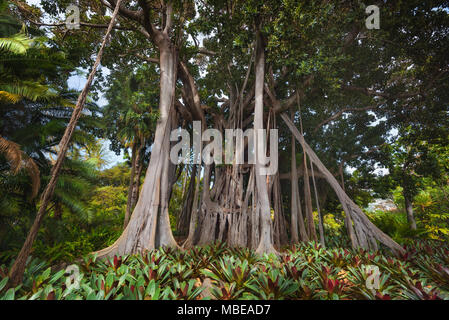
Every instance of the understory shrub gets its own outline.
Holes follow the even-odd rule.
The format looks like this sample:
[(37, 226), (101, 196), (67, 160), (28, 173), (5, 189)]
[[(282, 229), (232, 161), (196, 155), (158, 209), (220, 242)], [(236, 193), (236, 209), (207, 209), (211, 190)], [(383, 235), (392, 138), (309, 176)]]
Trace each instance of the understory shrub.
[[(23, 285), (5, 290), (10, 266), (0, 266), (0, 299), (93, 299), (108, 300), (129, 299), (133, 300), (170, 299), (321, 299), (367, 299), (371, 300), (406, 299), (432, 300), (437, 299), (449, 299), (449, 248), (447, 244), (436, 241), (419, 241), (413, 246), (405, 245), (406, 253), (400, 257), (393, 256), (387, 252), (337, 248), (325, 249), (315, 243), (302, 243), (284, 250), (278, 255), (258, 255), (246, 248), (228, 248), (223, 243), (181, 251), (169, 248), (150, 251), (137, 255), (116, 256), (102, 261), (91, 255), (85, 256), (82, 262), (70, 268), (79, 270), (78, 286), (66, 270), (53, 270), (48, 262), (36, 258), (28, 260)], [(373, 268), (379, 271), (375, 288), (368, 285), (373, 277)]]

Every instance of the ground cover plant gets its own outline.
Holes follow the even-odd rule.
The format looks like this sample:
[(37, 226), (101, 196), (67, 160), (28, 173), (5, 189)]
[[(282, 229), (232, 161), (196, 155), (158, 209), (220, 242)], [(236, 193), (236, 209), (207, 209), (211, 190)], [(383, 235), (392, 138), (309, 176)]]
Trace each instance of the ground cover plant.
[[(430, 300), (449, 299), (449, 247), (438, 242), (425, 241), (406, 247), (406, 253), (398, 258), (385, 253), (336, 248), (326, 249), (315, 243), (302, 244), (283, 250), (280, 256), (270, 255), (259, 256), (248, 248), (229, 248), (222, 244), (198, 247), (183, 251), (168, 249), (154, 250), (141, 255), (116, 256), (105, 260), (98, 260), (93, 256), (87, 256), (79, 264), (78, 286), (64, 268), (58, 271), (53, 270), (43, 261), (32, 259), (28, 262), (23, 284), (15, 288), (4, 289), (7, 282), (8, 269), (4, 264), (0, 270), (0, 299), (41, 299), (48, 300), (81, 299), (109, 300), (206, 299), (228, 300), (233, 299), (286, 299), (290, 300), (303, 299), (339, 300), (343, 299), (372, 300), (408, 299), (417, 300)], [(369, 289), (367, 285), (371, 273), (366, 269), (370, 266), (378, 266), (380, 273), (378, 289)]]

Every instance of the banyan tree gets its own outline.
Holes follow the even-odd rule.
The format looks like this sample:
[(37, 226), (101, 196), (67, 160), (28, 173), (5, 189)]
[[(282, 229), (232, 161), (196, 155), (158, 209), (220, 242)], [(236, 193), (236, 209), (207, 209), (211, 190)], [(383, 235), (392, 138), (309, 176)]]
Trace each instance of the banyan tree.
[[(97, 252), (99, 257), (136, 253), (160, 247), (187, 247), (221, 241), (231, 246), (249, 247), (260, 253), (276, 252), (281, 246), (300, 241), (319, 241), (325, 246), (325, 236), (320, 209), (317, 182), (326, 182), (337, 196), (345, 215), (345, 229), (353, 247), (377, 250), (380, 243), (398, 254), (404, 251), (401, 247), (372, 223), (365, 214), (348, 196), (340, 184), (305, 140), (302, 123), (308, 121), (299, 108), (307, 96), (321, 92), (324, 86), (331, 86), (335, 91), (350, 92), (351, 79), (357, 79), (347, 67), (345, 87), (334, 85), (327, 69), (332, 63), (335, 68), (349, 56), (363, 64), (359, 56), (373, 47), (361, 45), (363, 18), (346, 19), (344, 7), (336, 8), (328, 2), (274, 1), (135, 1), (101, 0), (102, 11), (107, 7), (117, 13), (119, 24), (113, 28), (111, 44), (117, 35), (139, 39), (139, 46), (128, 53), (140, 63), (157, 64), (160, 80), (159, 114), (149, 163), (139, 197), (128, 223), (122, 234), (113, 245)], [(197, 150), (191, 147), (192, 162), (182, 165), (174, 163), (170, 157), (171, 150), (177, 142), (171, 139), (171, 133), (181, 128), (202, 134), (213, 127), (225, 138), (227, 130), (265, 129), (268, 134), (242, 138), (244, 153), (238, 155), (233, 150), (231, 163), (207, 163), (195, 160)], [(269, 132), (282, 126), (285, 140), (285, 127), (292, 142), (291, 194), (289, 206), (285, 207), (280, 173), (266, 174), (267, 165), (259, 161), (259, 155), (273, 158), (272, 147), (277, 143)], [(169, 207), (173, 186), (178, 180), (180, 169), (190, 173), (182, 208), (178, 214), (178, 228), (184, 232), (186, 238), (178, 243), (173, 236), (170, 224)], [(378, 102), (386, 96), (359, 89), (367, 98), (357, 100), (359, 104)], [(296, 167), (295, 139), (301, 147), (303, 165), (299, 173)], [(318, 214), (318, 227), (314, 223), (312, 204), (314, 200)], [(226, 142), (239, 144), (235, 135)], [(246, 161), (256, 154), (256, 163)], [(234, 160), (241, 156), (245, 161), (239, 164)], [(298, 186), (300, 173), (303, 185)], [(298, 129), (298, 116), (302, 127)], [(338, 118), (338, 113), (328, 121)]]
[[(301, 240), (318, 240), (312, 213), (311, 182), (315, 183), (315, 173), (320, 174), (334, 190), (344, 210), (346, 227), (352, 246), (376, 250), (379, 242), (394, 251), (401, 252), (402, 248), (374, 225), (357, 205), (346, 195), (341, 186), (316, 155), (285, 111), (295, 107), (300, 92), (292, 89), (290, 95), (283, 101), (277, 100), (272, 83), (267, 83), (266, 78), (273, 79), (273, 74), (267, 76), (266, 59), (267, 36), (263, 31), (267, 17), (261, 13), (244, 16), (246, 28), (255, 34), (248, 51), (249, 61), (238, 82), (232, 74), (232, 63), (222, 67), (232, 78), (227, 84), (228, 89), (223, 98), (212, 97), (217, 100), (216, 108), (206, 105), (200, 94), (197, 82), (189, 68), (189, 62), (179, 56), (180, 37), (173, 39), (174, 27), (171, 17), (175, 7), (172, 2), (166, 3), (161, 13), (165, 18), (159, 27), (155, 26), (149, 13), (151, 9), (145, 1), (140, 1), (141, 8), (137, 10), (121, 8), (121, 15), (138, 23), (147, 37), (159, 49), (159, 59), (146, 58), (147, 63), (158, 63), (160, 70), (160, 117), (157, 124), (155, 140), (142, 191), (129, 223), (120, 238), (110, 247), (98, 252), (99, 256), (133, 253), (162, 246), (187, 247), (221, 241), (231, 246), (245, 246), (261, 252), (272, 252), (289, 242), (287, 235), (288, 222), (283, 211), (281, 185), (278, 171), (272, 175), (263, 174), (263, 165), (258, 160), (254, 163), (236, 163), (235, 149), (231, 164), (192, 162), (183, 168), (191, 167), (190, 181), (178, 224), (186, 231), (187, 238), (181, 244), (175, 241), (170, 226), (168, 207), (172, 187), (176, 180), (178, 167), (170, 158), (170, 151), (176, 142), (169, 138), (171, 131), (181, 127), (191, 132), (195, 130), (204, 133), (207, 128), (215, 128), (224, 138), (227, 130), (267, 129), (277, 129), (278, 121), (284, 121), (291, 133), (300, 144), (306, 161), (305, 170), (312, 179), (304, 179), (305, 199), (305, 210), (300, 210), (302, 205), (295, 187), (291, 198), (296, 204), (292, 221), (299, 226)], [(254, 134), (253, 150), (246, 148), (243, 156), (246, 161), (261, 148), (267, 153), (272, 140), (266, 135), (263, 142)], [(217, 53), (202, 48), (198, 54), (213, 55)], [(322, 223), (319, 222), (320, 240), (324, 242)], [(346, 43), (352, 41), (355, 36), (354, 32), (347, 35)], [(245, 137), (243, 144), (247, 147), (250, 143), (251, 137)], [(200, 121), (201, 125), (194, 128), (193, 121)], [(192, 158), (200, 157), (192, 148)], [(232, 135), (230, 143), (238, 144)], [(176, 85), (177, 79), (181, 87), (177, 90)]]

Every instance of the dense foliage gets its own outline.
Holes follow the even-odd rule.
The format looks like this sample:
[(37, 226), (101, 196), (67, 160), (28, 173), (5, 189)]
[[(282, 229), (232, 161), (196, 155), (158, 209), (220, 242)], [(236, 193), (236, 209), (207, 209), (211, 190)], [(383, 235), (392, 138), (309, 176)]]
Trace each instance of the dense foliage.
[[(314, 243), (298, 245), (283, 251), (279, 257), (272, 255), (259, 256), (247, 248), (229, 248), (219, 244), (182, 251), (167, 249), (156, 250), (140, 255), (114, 257), (107, 260), (96, 260), (94, 256), (87, 256), (78, 264), (79, 270), (78, 287), (65, 269), (52, 271), (46, 262), (37, 259), (29, 260), (23, 285), (1, 291), (6, 282), (7, 266), (1, 266), (0, 299), (89, 299), (109, 300), (202, 299), (325, 299), (349, 299), (388, 300), (393, 299), (436, 300), (449, 298), (449, 247), (438, 242), (427, 241), (406, 247), (407, 251), (403, 257), (395, 257), (379, 252), (356, 251), (338, 248), (324, 249)], [(377, 266), (380, 271), (378, 289), (370, 289), (368, 283), (372, 283), (368, 269)]]
[[(382, 1), (380, 30), (365, 29), (366, 5), (361, 1), (242, 0), (216, 1), (130, 1), (121, 8), (98, 71), (73, 134), (51, 198), (36, 233), (22, 286), (8, 289), (8, 274), (42, 205), (42, 195), (51, 178), (63, 137), (80, 93), (69, 85), (71, 79), (83, 79), (91, 66), (111, 17), (116, 0), (77, 0), (82, 22), (80, 28), (68, 30), (62, 20), (68, 0), (41, 0), (38, 7), (25, 0), (0, 0), (0, 265), (0, 299), (444, 299), (449, 299), (449, 55), (449, 1)], [(174, 235), (173, 246), (183, 245), (188, 234), (193, 236), (187, 244), (196, 244), (211, 230), (207, 244), (219, 239), (229, 241), (229, 229), (243, 225), (238, 219), (247, 208), (262, 203), (250, 185), (251, 169), (239, 165), (171, 164), (148, 176), (147, 187), (156, 192), (141, 193), (148, 164), (162, 157), (168, 164), (167, 151), (175, 141), (155, 140), (164, 105), (170, 116), (169, 126), (193, 132), (192, 120), (202, 120), (205, 128), (220, 130), (253, 128), (256, 116), (256, 55), (263, 51), (265, 67), (260, 78), (264, 88), (260, 92), (262, 126), (279, 129), (279, 170), (274, 179), (267, 178), (269, 200), (265, 212), (271, 213), (273, 251), (280, 250), (280, 256), (258, 256), (250, 249), (234, 249), (220, 244), (181, 250), (163, 249), (105, 260), (88, 255), (113, 244), (122, 235), (139, 200), (157, 215), (140, 218), (145, 229), (147, 221), (156, 221), (156, 235), (134, 235), (158, 242)], [(321, 169), (309, 176), (310, 155), (295, 145), (295, 138), (280, 117), (286, 112), (340, 187), (381, 231), (408, 250), (400, 257), (394, 257), (382, 246), (375, 252), (351, 249), (350, 232), (359, 220), (354, 220)], [(162, 69), (167, 47), (174, 49), (171, 92), (163, 94)], [(80, 288), (69, 287), (62, 267), (72, 263), (79, 265), (82, 275)], [(372, 264), (381, 270), (379, 290), (372, 291), (365, 285)], [(367, 210), (368, 205), (378, 199), (394, 202), (395, 209)], [(292, 237), (300, 216), (307, 225), (306, 240)], [(122, 163), (109, 163), (106, 147), (125, 158)], [(263, 228), (256, 227), (249, 237), (253, 248)], [(323, 232), (322, 245), (306, 241)], [(377, 246), (372, 229), (356, 230), (361, 235), (367, 233)], [(208, 225), (204, 223), (217, 214), (222, 215)], [(164, 143), (165, 152), (152, 152)], [(167, 29), (163, 44), (157, 38)], [(249, 223), (263, 221), (255, 215)], [(159, 233), (161, 220), (166, 234)], [(101, 95), (107, 101), (103, 106), (99, 103)]]

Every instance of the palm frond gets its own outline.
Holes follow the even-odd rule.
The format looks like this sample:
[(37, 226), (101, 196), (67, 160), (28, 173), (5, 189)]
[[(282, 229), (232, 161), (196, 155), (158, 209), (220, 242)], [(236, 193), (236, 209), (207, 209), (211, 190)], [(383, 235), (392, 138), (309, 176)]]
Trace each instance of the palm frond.
[(27, 51), (31, 46), (33, 42), (33, 40), (29, 38), (24, 34), (22, 33), (18, 33), (18, 34), (11, 36), (13, 37), (4, 38), (0, 38), (0, 50), (2, 50), (16, 54), (24, 55)]
[(0, 152), (3, 153), (8, 162), (10, 163), (11, 167), (11, 171), (15, 174), (20, 170), (22, 161), (22, 157), (23, 153), (20, 148), (20, 147), (17, 143), (7, 140), (0, 136)]
[(14, 83), (10, 83), (0, 84), (0, 90), (6, 92), (10, 95), (14, 95), (34, 101), (41, 100), (48, 100), (55, 97), (57, 95), (47, 86), (36, 82), (28, 81), (15, 81)]
[(29, 175), (31, 179), (31, 184), (32, 188), (31, 197), (32, 198), (36, 197), (40, 187), (40, 171), (37, 165), (32, 158), (31, 158), (22, 151), (17, 143), (7, 140), (0, 136), (0, 152), (4, 154), (6, 159), (10, 163), (11, 167), (11, 173), (16, 174), (22, 169), (26, 170)]
[(14, 104), (18, 103), (22, 98), (20, 95), (12, 93), (5, 91), (0, 91), (0, 102), (2, 102)]

